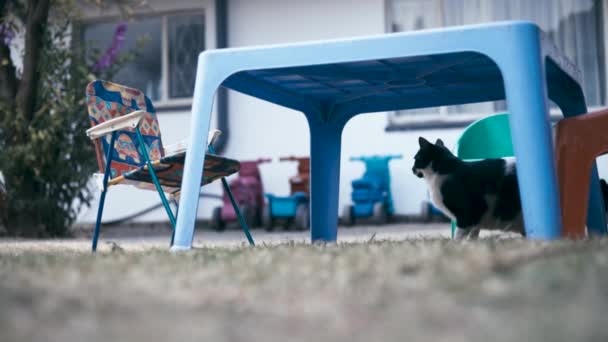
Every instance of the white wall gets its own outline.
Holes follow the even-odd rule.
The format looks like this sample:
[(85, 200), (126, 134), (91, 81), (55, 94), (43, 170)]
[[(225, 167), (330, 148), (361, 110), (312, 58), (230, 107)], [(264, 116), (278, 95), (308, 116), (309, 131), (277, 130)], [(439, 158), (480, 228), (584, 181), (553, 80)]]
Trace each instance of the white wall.
[[(384, 0), (336, 0), (332, 1), (314, 0), (309, 1), (287, 0), (231, 0), (229, 10), (229, 45), (233, 47), (261, 44), (269, 44), (385, 33)], [(420, 202), (426, 196), (423, 184), (411, 174), (411, 159), (417, 147), (417, 133), (386, 133), (387, 117), (383, 112), (355, 117), (347, 126), (343, 136), (340, 194), (340, 208), (350, 201), (350, 182), (363, 174), (363, 164), (350, 162), (348, 158), (353, 155), (372, 154), (401, 153), (405, 159), (391, 162), (392, 186), (397, 212), (401, 214), (420, 212)], [(302, 114), (231, 91), (229, 99), (231, 139), (225, 154), (240, 159), (256, 158), (262, 156), (309, 155), (309, 134), (306, 120)], [(261, 169), (266, 191), (278, 194), (288, 194), (288, 178), (295, 173), (296, 163), (276, 163), (264, 164)], [(454, 139), (455, 134), (442, 131), (441, 135), (448, 143)], [(433, 138), (439, 134), (419, 132)]]
[[(229, 46), (234, 47), (325, 39), (384, 33), (386, 26), (384, 0), (307, 0), (229, 0)], [(426, 188), (423, 182), (412, 174), (413, 157), (418, 147), (417, 139), (419, 135), (434, 140), (441, 137), (448, 146), (454, 146), (461, 129), (451, 129), (385, 133), (388, 118), (384, 112), (357, 116), (349, 122), (343, 133), (340, 187), (340, 208), (350, 202), (351, 181), (361, 176), (365, 167), (360, 163), (347, 161), (350, 156), (377, 154), (403, 154), (403, 160), (391, 161), (392, 189), (396, 212), (400, 214), (415, 214), (420, 212), (421, 202), (427, 198)], [(241, 159), (290, 155), (309, 155), (309, 134), (306, 120), (302, 114), (231, 91), (229, 99), (231, 137), (225, 155)], [(262, 165), (261, 170), (266, 192), (286, 195), (289, 191), (288, 178), (297, 172), (295, 163), (275, 163)], [(604, 157), (597, 161), (602, 175), (608, 170)]]
[[(109, 221), (124, 217), (160, 203), (158, 195), (149, 191), (139, 190), (130, 186), (116, 186), (109, 189), (104, 209), (104, 221)], [(137, 11), (144, 15), (148, 13), (164, 13), (174, 11), (186, 11), (190, 9), (205, 10), (207, 27), (206, 32), (206, 48), (216, 48), (215, 36), (216, 32), (215, 4), (214, 0), (178, 0), (171, 2), (163, 0), (150, 0), (141, 8)], [(189, 135), (190, 111), (171, 112), (161, 111), (158, 115), (164, 145), (169, 145), (178, 141), (186, 139)], [(102, 18), (115, 18), (119, 13), (116, 8), (101, 10), (92, 6), (82, 10), (85, 20), (94, 20)], [(99, 195), (96, 191), (90, 208), (84, 209), (77, 222), (86, 224), (95, 222)], [(137, 218), (137, 221), (149, 222), (169, 221), (163, 209), (159, 208), (158, 210)], [(218, 204), (218, 200), (202, 201), (198, 216), (203, 217), (205, 212), (209, 217), (212, 207)], [(221, 187), (216, 183), (205, 187), (203, 192), (221, 194)], [(215, 118), (211, 121), (215, 124)]]
[[(230, 0), (228, 11), (229, 46), (234, 47), (377, 34), (385, 32), (385, 0)], [(402, 154), (404, 159), (391, 162), (392, 184), (396, 213), (401, 214), (414, 214), (420, 212), (420, 202), (426, 198), (426, 188), (421, 180), (413, 176), (411, 169), (413, 156), (417, 149), (417, 138), (421, 135), (429, 139), (442, 138), (448, 146), (453, 146), (459, 133), (460, 129), (386, 133), (387, 118), (385, 112), (357, 116), (348, 123), (343, 135), (340, 194), (340, 208), (350, 202), (350, 182), (363, 174), (363, 164), (348, 161), (349, 156), (376, 154)], [(230, 138), (224, 155), (241, 160), (289, 155), (309, 155), (309, 134), (306, 120), (302, 114), (237, 93), (229, 92)], [(116, 187), (109, 192), (104, 218), (109, 220), (128, 214), (127, 207), (134, 211), (159, 202), (158, 196), (147, 192), (135, 192), (131, 187), (123, 189)], [(295, 163), (274, 162), (260, 166), (266, 191), (281, 195), (289, 192), (288, 178), (297, 172)], [(189, 112), (163, 113), (159, 116), (164, 143), (168, 144), (187, 137), (189, 132)], [(212, 208), (221, 202), (202, 198), (198, 217), (209, 217)], [(162, 209), (138, 219), (142, 221), (167, 220)], [(93, 222), (97, 203), (93, 203), (92, 209), (83, 214), (80, 222)], [(202, 192), (221, 194), (221, 185), (217, 182), (204, 188)], [(607, 173), (606, 158), (601, 158), (598, 164), (602, 175)]]
[[(112, 186), (108, 193), (104, 208), (104, 213), (103, 217), (104, 221), (112, 221), (132, 214), (160, 203), (160, 197), (154, 192), (137, 189), (131, 186)], [(158, 115), (159, 122), (161, 129), (163, 144), (168, 145), (186, 139), (189, 135), (189, 130), (190, 112), (185, 112), (163, 112)], [(90, 208), (84, 209), (77, 223), (84, 224), (95, 222), (99, 196), (96, 192)], [(161, 208), (137, 218), (136, 221), (141, 222), (152, 222), (169, 221), (163, 208)], [(219, 200), (212, 199), (202, 201), (199, 210), (199, 217), (209, 217), (212, 209), (216, 205), (220, 204)], [(218, 181), (203, 188), (202, 192), (208, 193), (221, 194), (221, 188)]]
[[(228, 42), (230, 47), (235, 47), (379, 34), (385, 32), (385, 15), (384, 0), (230, 0), (228, 11)], [(447, 144), (454, 144), (459, 130), (400, 132), (385, 133), (387, 118), (385, 112), (357, 116), (349, 122), (343, 135), (340, 194), (340, 208), (350, 202), (350, 182), (362, 175), (364, 168), (361, 163), (347, 161), (350, 156), (377, 154), (402, 154), (404, 159), (391, 162), (392, 189), (396, 212), (400, 214), (420, 213), (420, 202), (427, 198), (424, 183), (411, 173), (412, 158), (417, 149), (417, 136), (422, 135), (430, 139), (442, 138)], [(226, 156), (241, 160), (269, 157), (276, 159), (281, 156), (289, 155), (304, 156), (309, 155), (309, 133), (305, 117), (300, 113), (234, 92), (229, 92), (230, 138), (225, 152)], [(110, 191), (104, 214), (104, 220), (111, 220), (128, 214), (126, 208), (130, 208), (129, 212), (137, 211), (159, 202), (158, 197), (148, 192), (135, 190), (130, 187), (115, 187)], [(274, 162), (260, 166), (266, 192), (284, 195), (289, 193), (288, 178), (296, 173), (296, 163)], [(164, 143), (169, 144), (188, 136), (189, 112), (158, 114)], [(199, 217), (208, 218), (213, 207), (221, 203), (216, 199), (202, 199), (199, 208)], [(141, 221), (153, 221), (166, 220), (164, 212), (160, 209), (137, 219)], [(94, 222), (97, 202), (83, 215), (80, 222)], [(201, 192), (221, 194), (221, 188), (217, 182), (203, 188)]]

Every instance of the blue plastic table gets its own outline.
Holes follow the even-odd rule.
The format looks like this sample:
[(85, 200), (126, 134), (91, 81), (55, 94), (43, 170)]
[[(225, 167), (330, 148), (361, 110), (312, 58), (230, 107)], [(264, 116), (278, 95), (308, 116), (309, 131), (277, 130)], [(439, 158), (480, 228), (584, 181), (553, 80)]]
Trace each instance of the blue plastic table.
[[(302, 112), (308, 120), (311, 144), (311, 240), (335, 241), (337, 237), (339, 173), (342, 130), (349, 119), (363, 113), (461, 104), (507, 99), (514, 149), (518, 164), (518, 175), (527, 235), (531, 239), (552, 239), (560, 237), (561, 219), (547, 98), (553, 100), (567, 117), (587, 112), (584, 95), (580, 86), (581, 72), (558, 51), (534, 23), (517, 21), (346, 39), (206, 51), (199, 56), (193, 102), (189, 145), (186, 160), (173, 250), (190, 249), (192, 242), (199, 196), (199, 187), (204, 161), (213, 100), (217, 89), (221, 86)], [(606, 229), (596, 167), (594, 165), (591, 188), (588, 221), (590, 232), (604, 233)]]

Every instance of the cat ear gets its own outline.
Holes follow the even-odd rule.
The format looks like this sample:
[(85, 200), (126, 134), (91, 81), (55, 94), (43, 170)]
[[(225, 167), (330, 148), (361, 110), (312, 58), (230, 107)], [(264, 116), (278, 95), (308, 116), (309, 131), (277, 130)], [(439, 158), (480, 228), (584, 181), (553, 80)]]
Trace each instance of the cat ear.
[(432, 144), (424, 138), (420, 136), (418, 142), (419, 140), (419, 144), (420, 148), (428, 147), (428, 146)]
[(434, 143), (438, 146), (444, 147), (444, 144), (442, 140), (441, 139), (437, 139), (436, 143)]

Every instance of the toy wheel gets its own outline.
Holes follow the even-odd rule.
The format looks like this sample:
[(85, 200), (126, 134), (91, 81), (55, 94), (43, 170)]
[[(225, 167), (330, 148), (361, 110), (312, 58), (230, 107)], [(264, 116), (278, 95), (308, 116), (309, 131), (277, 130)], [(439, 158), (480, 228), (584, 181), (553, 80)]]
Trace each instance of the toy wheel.
[(349, 227), (354, 225), (355, 223), (355, 219), (353, 213), (353, 206), (351, 205), (346, 205), (343, 210), (342, 219), (344, 225)]
[(380, 225), (382, 224), (386, 224), (388, 220), (388, 216), (387, 212), (386, 207), (383, 203), (379, 202), (374, 204), (373, 211), (373, 218), (376, 224)]
[(267, 231), (272, 231), (273, 229), (274, 224), (272, 216), (271, 211), (270, 205), (266, 205), (263, 210), (262, 215), (262, 223), (264, 227)]
[(220, 207), (215, 207), (212, 213), (211, 224), (212, 228), (217, 231), (224, 231), (225, 229), (225, 221), (224, 223), (221, 216), (221, 212), (222, 208)]
[(283, 229), (287, 231), (290, 227), (292, 223), (293, 219), (294, 218), (288, 218), (283, 220)]
[(299, 204), (296, 209), (295, 222), (295, 226), (297, 230), (305, 230), (309, 228), (310, 219), (309, 214), (309, 208), (307, 204)]

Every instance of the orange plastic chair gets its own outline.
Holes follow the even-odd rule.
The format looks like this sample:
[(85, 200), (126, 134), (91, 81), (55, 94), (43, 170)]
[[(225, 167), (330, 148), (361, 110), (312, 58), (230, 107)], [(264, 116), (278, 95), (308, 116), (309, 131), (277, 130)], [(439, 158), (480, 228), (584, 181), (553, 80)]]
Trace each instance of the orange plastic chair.
[(556, 126), (556, 149), (557, 167), (560, 190), (560, 198), (562, 210), (562, 236), (569, 238), (584, 238), (586, 234), (586, 222), (588, 206), (590, 177), (593, 163), (598, 156), (608, 153), (608, 109), (574, 117), (565, 118), (559, 121)]

